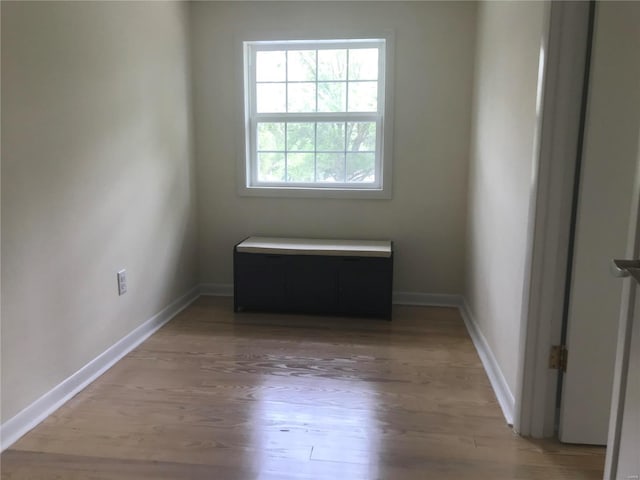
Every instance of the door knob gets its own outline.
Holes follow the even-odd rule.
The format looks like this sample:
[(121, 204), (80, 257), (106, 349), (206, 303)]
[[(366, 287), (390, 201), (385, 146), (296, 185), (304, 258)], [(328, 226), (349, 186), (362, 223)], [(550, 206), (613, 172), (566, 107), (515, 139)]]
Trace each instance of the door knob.
[(627, 277), (635, 273), (637, 275), (640, 271), (640, 259), (629, 260), (621, 259), (613, 259), (611, 265), (611, 271), (613, 276), (618, 277)]

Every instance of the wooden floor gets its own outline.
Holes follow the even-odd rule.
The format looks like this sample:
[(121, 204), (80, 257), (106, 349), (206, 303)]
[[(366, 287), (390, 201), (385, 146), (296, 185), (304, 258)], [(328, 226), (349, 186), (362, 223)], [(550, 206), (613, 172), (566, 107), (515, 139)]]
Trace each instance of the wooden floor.
[(531, 441), (516, 437), (506, 425), (478, 357), (456, 309), (394, 306), (394, 321), (233, 313), (230, 298), (201, 298), (2, 455), (2, 479), (326, 479), (337, 480), (364, 479), (510, 479), (602, 479), (604, 456), (602, 448), (566, 446), (550, 441)]

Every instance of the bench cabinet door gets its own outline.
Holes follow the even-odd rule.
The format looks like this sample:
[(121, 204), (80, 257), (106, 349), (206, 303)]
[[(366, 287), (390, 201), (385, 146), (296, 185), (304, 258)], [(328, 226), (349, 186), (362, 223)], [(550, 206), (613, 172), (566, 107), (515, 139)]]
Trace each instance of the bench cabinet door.
[(286, 294), (288, 305), (291, 310), (312, 313), (328, 313), (335, 312), (338, 305), (338, 285), (337, 281), (338, 273), (338, 264), (335, 258), (322, 256), (291, 256), (287, 267), (286, 284)]
[(285, 285), (287, 256), (278, 255), (248, 254), (235, 252), (234, 262), (235, 300), (236, 307), (263, 309), (282, 309), (286, 306)]
[(392, 264), (390, 259), (359, 257), (346, 257), (341, 260), (338, 279), (339, 297), (339, 310), (343, 313), (361, 315), (371, 315), (385, 317), (391, 317), (391, 298)]

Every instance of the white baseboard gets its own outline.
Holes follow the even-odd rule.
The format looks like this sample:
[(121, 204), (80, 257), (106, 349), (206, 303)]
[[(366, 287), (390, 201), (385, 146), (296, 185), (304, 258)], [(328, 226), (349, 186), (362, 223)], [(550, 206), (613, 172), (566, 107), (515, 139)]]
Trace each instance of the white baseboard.
[(515, 407), (515, 400), (502, 371), (488, 343), (474, 319), (466, 300), (463, 299), (460, 308), (460, 312), (489, 379), (502, 411), (507, 423), (512, 427)]
[(199, 288), (195, 288), (170, 304), (160, 312), (153, 316), (80, 369), (13, 417), (0, 426), (0, 451), (3, 451), (36, 426), (70, 399), (105, 372), (112, 366), (198, 298), (199, 294)]
[(447, 294), (432, 294), (416, 292), (403, 292), (395, 291), (393, 293), (392, 300), (393, 304), (441, 307), (448, 307), (461, 308), (463, 300), (461, 295)]
[(233, 296), (233, 284), (201, 284), (199, 287), (199, 291), (200, 295), (211, 296), (225, 296), (223, 297)]

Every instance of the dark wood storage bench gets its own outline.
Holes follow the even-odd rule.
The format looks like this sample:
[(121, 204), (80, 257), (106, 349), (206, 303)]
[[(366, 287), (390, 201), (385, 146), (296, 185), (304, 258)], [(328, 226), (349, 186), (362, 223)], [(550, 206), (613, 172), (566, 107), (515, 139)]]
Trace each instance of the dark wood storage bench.
[(372, 316), (391, 319), (393, 258), (392, 241), (324, 240), (284, 238), (251, 237), (234, 246), (234, 311), (249, 310), (366, 316)]

